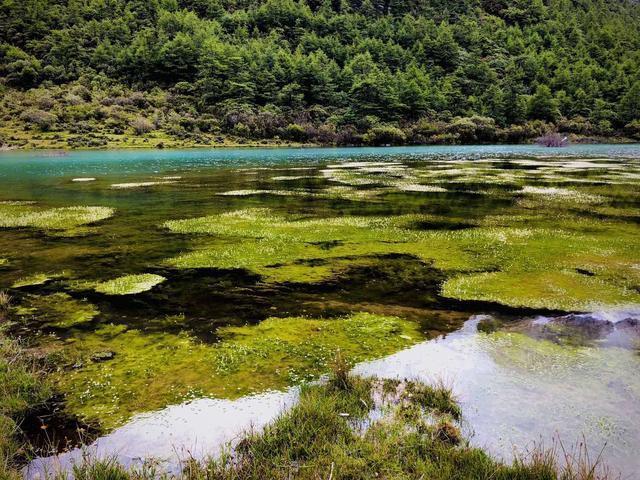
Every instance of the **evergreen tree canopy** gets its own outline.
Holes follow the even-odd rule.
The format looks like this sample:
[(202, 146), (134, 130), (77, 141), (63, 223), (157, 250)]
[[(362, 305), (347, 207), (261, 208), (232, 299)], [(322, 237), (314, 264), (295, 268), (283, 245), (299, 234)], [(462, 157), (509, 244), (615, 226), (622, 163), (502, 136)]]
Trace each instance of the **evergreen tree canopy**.
[[(147, 100), (147, 104), (164, 109), (157, 126), (168, 117), (190, 117), (195, 124), (205, 117), (211, 128), (234, 128), (238, 122), (259, 136), (277, 132), (291, 123), (310, 124), (337, 132), (351, 129), (358, 131), (376, 126), (404, 127), (423, 118), (436, 123), (477, 116), (493, 118), (497, 129), (532, 121), (558, 122), (573, 119), (620, 130), (640, 118), (640, 5), (632, 0), (245, 0), (5, 0), (0, 3), (0, 79), (6, 91), (49, 90), (67, 85), (106, 92), (104, 96), (118, 98), (126, 91), (165, 92), (162, 105)], [(262, 116), (275, 122), (267, 128), (255, 118)], [(66, 115), (55, 112), (62, 122)]]

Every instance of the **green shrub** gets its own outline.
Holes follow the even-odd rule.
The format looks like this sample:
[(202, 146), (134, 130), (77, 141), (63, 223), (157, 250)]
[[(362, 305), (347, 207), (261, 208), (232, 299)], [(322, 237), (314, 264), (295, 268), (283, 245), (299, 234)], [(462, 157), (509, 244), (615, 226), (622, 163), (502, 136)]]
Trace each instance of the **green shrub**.
[(640, 119), (637, 119), (632, 121), (625, 125), (624, 130), (625, 134), (632, 138), (636, 139), (640, 139)]
[(417, 121), (413, 127), (414, 134), (419, 134), (428, 137), (442, 133), (445, 129), (446, 125), (444, 122), (436, 121), (426, 118), (422, 118)]
[(132, 128), (133, 126), (134, 132), (138, 135), (142, 135), (148, 133), (154, 129), (153, 123), (148, 119), (144, 117), (136, 117), (131, 123)]
[(393, 126), (380, 126), (371, 128), (364, 136), (364, 142), (371, 145), (400, 145), (406, 143), (406, 134), (400, 129)]
[(283, 136), (285, 138), (294, 141), (303, 141), (307, 139), (307, 133), (304, 127), (298, 124), (290, 124), (284, 129)]
[(455, 136), (460, 142), (465, 143), (486, 142), (495, 140), (497, 133), (495, 122), (492, 118), (477, 116), (470, 117), (459, 117), (454, 119), (452, 123), (446, 126), (445, 132)]
[(442, 134), (433, 135), (428, 139), (428, 143), (436, 145), (454, 145), (459, 143), (459, 135), (454, 133), (440, 133)]
[(594, 128), (590, 121), (589, 121), (583, 117), (575, 117), (571, 119), (564, 119), (559, 122), (557, 126), (559, 131), (563, 132), (576, 134), (581, 135), (592, 135), (595, 129)]
[(51, 113), (42, 110), (34, 109), (30, 109), (23, 112), (19, 117), (24, 121), (34, 126), (43, 131), (47, 131), (51, 129), (58, 120), (57, 116)]

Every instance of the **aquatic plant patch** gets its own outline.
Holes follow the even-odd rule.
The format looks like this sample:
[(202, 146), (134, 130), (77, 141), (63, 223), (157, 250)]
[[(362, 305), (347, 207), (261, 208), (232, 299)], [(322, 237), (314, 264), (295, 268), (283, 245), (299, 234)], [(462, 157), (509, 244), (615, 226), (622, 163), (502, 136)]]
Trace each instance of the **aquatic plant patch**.
[(112, 184), (111, 187), (115, 189), (131, 189), (151, 187), (155, 186), (173, 184), (177, 181), (169, 180), (163, 180), (161, 181), (154, 181), (136, 182), (120, 183)]
[(580, 203), (598, 203), (605, 200), (601, 197), (584, 193), (574, 190), (564, 188), (550, 187), (543, 187), (525, 186), (521, 191), (526, 194), (540, 195), (548, 199), (558, 199), (568, 198)]
[(330, 182), (342, 184), (350, 186), (383, 186), (392, 187), (401, 182), (408, 183), (415, 179), (413, 171), (405, 165), (399, 163), (373, 162), (355, 162), (346, 164), (332, 165), (319, 171), (323, 178)]
[[(361, 359), (394, 352), (413, 342), (420, 335), (388, 327), (370, 334), (336, 316), (355, 311), (368, 311), (380, 317), (414, 319), (430, 335), (452, 330), (461, 320), (450, 311), (463, 301), (483, 300), (513, 307), (583, 310), (640, 303), (640, 196), (637, 161), (541, 158), (399, 157), (403, 161), (385, 162), (373, 154), (367, 160), (297, 168), (264, 166), (250, 171), (220, 166), (191, 170), (192, 164), (176, 162), (168, 170), (153, 170), (116, 180), (90, 168), (68, 173), (60, 179), (39, 177), (7, 194), (17, 198), (47, 198), (47, 204), (30, 201), (0, 202), (0, 221), (32, 226), (0, 230), (0, 257), (12, 260), (0, 270), (2, 286), (12, 298), (6, 315), (21, 331), (34, 330), (33, 343), (64, 345), (69, 368), (59, 372), (59, 386), (66, 392), (74, 412), (111, 426), (120, 424), (133, 414), (202, 395), (229, 397), (298, 383), (324, 372), (324, 362), (338, 344)], [(101, 205), (117, 206), (118, 216), (102, 223), (49, 206), (82, 204)], [(250, 322), (233, 334), (220, 326)], [(94, 185), (71, 182), (73, 178), (97, 177)], [(65, 221), (36, 217), (50, 211)], [(112, 182), (131, 182), (123, 189), (110, 189)], [(415, 328), (412, 323), (396, 319), (402, 330)], [(57, 282), (51, 272), (73, 272)], [(346, 335), (350, 324), (357, 332), (352, 339)], [(281, 317), (253, 325), (268, 316)], [(318, 317), (301, 320), (300, 313)]]
[(611, 285), (600, 279), (587, 276), (571, 271), (535, 271), (527, 272), (507, 270), (503, 272), (494, 272), (460, 276), (447, 281), (444, 285), (442, 293), (446, 296), (463, 300), (479, 300), (501, 303), (509, 306), (574, 311), (591, 311), (616, 305), (636, 304), (640, 299), (636, 292)]
[(0, 203), (0, 228), (18, 228), (23, 227), (34, 228), (49, 231), (68, 231), (72, 232), (75, 228), (96, 223), (109, 218), (115, 214), (114, 208), (91, 206), (78, 206), (46, 209), (38, 207), (31, 203), (27, 204), (21, 203)]
[(29, 286), (33, 286), (42, 285), (52, 280), (60, 278), (66, 276), (66, 272), (61, 272), (57, 273), (38, 273), (23, 277), (17, 280), (13, 283), (12, 288), (20, 288)]
[(139, 274), (137, 275), (129, 275), (98, 283), (95, 287), (95, 291), (101, 293), (108, 295), (130, 295), (144, 292), (150, 290), (155, 286), (165, 281), (167, 279), (159, 275), (151, 274)]
[(289, 176), (276, 176), (271, 178), (271, 180), (276, 181), (284, 182), (288, 181), (292, 181), (308, 179), (324, 178), (322, 177), (309, 176), (299, 175), (293, 175)]
[[(253, 209), (232, 212), (215, 216), (165, 222), (164, 227), (178, 233), (216, 235), (225, 236), (222, 240), (168, 260), (168, 264), (180, 268), (242, 268), (254, 271), (274, 280), (299, 282), (326, 278), (349, 263), (343, 259), (348, 258), (353, 262), (355, 257), (393, 253), (402, 249), (393, 249), (393, 242), (402, 241), (403, 231), (399, 228), (392, 231), (385, 227), (390, 219), (375, 217), (347, 217), (324, 219), (289, 219), (265, 209)], [(408, 217), (397, 221), (410, 221)], [(315, 274), (310, 275), (310, 269), (315, 270)], [(315, 261), (311, 266), (306, 262)], [(331, 248), (323, 247), (331, 244)]]
[[(442, 295), (467, 300), (488, 300), (513, 306), (567, 309), (586, 309), (593, 305), (607, 305), (639, 301), (639, 293), (632, 288), (640, 279), (630, 269), (640, 261), (640, 243), (634, 227), (618, 222), (576, 221), (550, 229), (554, 222), (543, 216), (533, 221), (525, 215), (521, 220), (523, 225), (528, 224), (533, 228), (497, 226), (504, 222), (515, 223), (513, 218), (487, 217), (478, 227), (459, 230), (421, 230), (414, 227), (428, 223), (432, 216), (406, 215), (383, 217), (338, 217), (321, 219), (283, 216), (266, 209), (250, 209), (191, 219), (166, 222), (164, 227), (181, 234), (202, 234), (215, 236), (217, 240), (203, 243), (198, 249), (168, 260), (168, 264), (180, 268), (242, 268), (261, 274), (269, 281), (314, 281), (331, 276), (341, 270), (331, 265), (340, 259), (393, 254), (413, 255), (448, 273), (452, 278), (443, 285)], [(565, 273), (589, 267), (598, 264), (598, 278), (590, 280)], [(527, 290), (525, 279), (538, 282), (545, 278), (545, 288)], [(293, 266), (310, 265), (317, 274)], [(499, 272), (492, 275), (476, 275), (482, 271)], [(331, 248), (321, 248), (321, 244), (331, 244)]]
[[(292, 196), (297, 194), (297, 192), (290, 190), (280, 190), (250, 189), (244, 189), (242, 190), (234, 190), (222, 192), (217, 193), (217, 195), (224, 196), (237, 196), (239, 197), (257, 195), (267, 195), (288, 196)], [(305, 192), (300, 192), (301, 194), (305, 194)]]
[(403, 191), (410, 192), (417, 192), (440, 193), (446, 193), (448, 190), (440, 186), (419, 184), (408, 183), (404, 184), (397, 184), (398, 189)]
[(388, 190), (384, 188), (373, 188), (361, 189), (344, 185), (335, 185), (323, 189), (318, 195), (330, 199), (342, 199), (361, 202), (366, 201), (378, 200), (377, 197), (385, 193), (388, 193)]
[(95, 318), (100, 312), (95, 306), (85, 300), (78, 300), (65, 293), (55, 293), (48, 295), (29, 295), (16, 307), (15, 312), (18, 316), (30, 318), (44, 325), (53, 327), (66, 329), (77, 325), (89, 322)]
[[(281, 388), (314, 378), (326, 372), (338, 349), (351, 360), (359, 361), (389, 354), (423, 339), (417, 324), (397, 317), (359, 313), (344, 317), (323, 319), (298, 317), (270, 318), (255, 326), (226, 327), (216, 330), (221, 340), (215, 344), (205, 344), (186, 334), (148, 333), (123, 326), (107, 325), (93, 332), (79, 332), (67, 341), (66, 349), (70, 362), (84, 365), (78, 369), (57, 374), (57, 384), (66, 394), (68, 410), (89, 420), (100, 421), (107, 430), (122, 423), (135, 413), (160, 408), (166, 405), (205, 395), (232, 398), (259, 391)], [(103, 362), (92, 362), (91, 355), (105, 351), (114, 352), (113, 358)]]
[[(493, 261), (496, 271), (455, 275), (444, 283), (442, 290), (443, 295), (464, 300), (478, 300), (493, 301), (511, 306), (571, 310), (584, 310), (640, 302), (640, 294), (634, 287), (640, 283), (640, 276), (632, 268), (640, 259), (638, 240), (633, 228), (624, 224), (594, 225), (590, 222), (583, 224), (576, 222), (571, 228), (554, 230), (546, 228), (514, 229), (493, 229), (493, 238), (480, 234), (478, 244), (467, 246), (485, 261), (487, 266)], [(598, 273), (591, 277), (578, 272), (591, 271)], [(467, 235), (466, 230), (458, 236)]]

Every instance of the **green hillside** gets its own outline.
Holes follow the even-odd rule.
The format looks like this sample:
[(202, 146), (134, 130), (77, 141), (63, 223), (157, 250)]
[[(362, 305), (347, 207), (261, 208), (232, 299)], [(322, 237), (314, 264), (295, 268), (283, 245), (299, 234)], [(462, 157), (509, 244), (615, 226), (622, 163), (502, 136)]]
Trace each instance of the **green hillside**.
[(98, 147), (118, 144), (145, 145), (254, 143), (258, 141), (339, 144), (523, 142), (552, 130), (585, 136), (640, 138), (640, 7), (637, 2), (594, 0), (323, 0), (1, 0), (0, 5), (0, 50), (1, 104), (0, 143), (16, 146)]

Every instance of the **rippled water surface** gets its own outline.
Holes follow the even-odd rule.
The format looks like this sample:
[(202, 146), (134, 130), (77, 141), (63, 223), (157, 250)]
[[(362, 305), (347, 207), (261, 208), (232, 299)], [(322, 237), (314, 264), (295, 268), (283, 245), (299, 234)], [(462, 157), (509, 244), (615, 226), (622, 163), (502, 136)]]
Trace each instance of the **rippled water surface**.
[[(94, 448), (119, 453), (124, 461), (195, 449), (203, 455), (230, 440), (250, 423), (263, 424), (294, 398), (293, 387), (324, 374), (338, 347), (365, 373), (449, 380), (460, 398), (473, 442), (508, 460), (515, 444), (523, 451), (541, 438), (547, 442), (557, 433), (563, 442), (574, 443), (583, 433), (596, 452), (606, 443), (605, 458), (626, 473), (640, 468), (633, 454), (640, 446), (637, 309), (640, 302), (640, 146), (581, 145), (558, 149), (522, 146), (75, 152), (3, 152), (0, 156), (0, 288), (13, 296), (13, 307), (5, 319), (10, 333), (24, 337), (32, 347), (53, 354), (58, 366), (52, 377), (63, 397), (64, 420), (42, 416), (41, 422), (79, 424), (102, 436)], [(73, 446), (74, 440), (52, 427), (57, 446)], [(610, 312), (589, 317), (569, 315), (573, 313)]]

